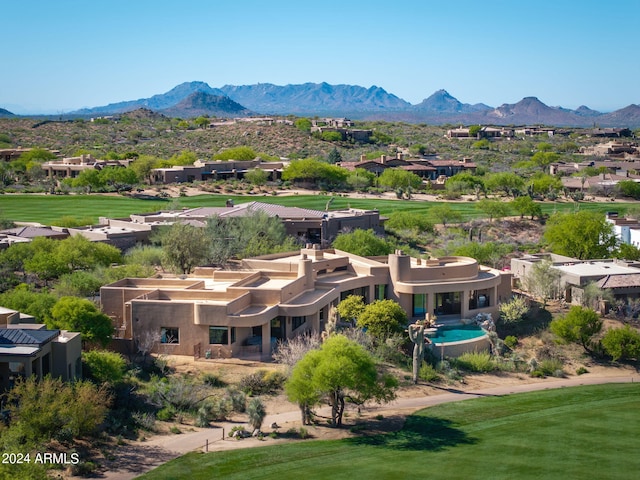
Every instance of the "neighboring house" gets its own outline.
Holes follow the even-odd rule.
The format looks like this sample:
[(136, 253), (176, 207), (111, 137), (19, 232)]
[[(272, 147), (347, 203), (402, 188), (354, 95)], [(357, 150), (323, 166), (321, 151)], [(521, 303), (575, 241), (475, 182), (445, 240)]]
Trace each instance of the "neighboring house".
[(99, 160), (95, 159), (89, 154), (85, 154), (75, 157), (69, 157), (58, 160), (46, 162), (41, 165), (48, 178), (76, 178), (83, 170), (93, 169), (100, 170), (107, 167), (127, 167), (132, 160)]
[(487, 126), (482, 126), (473, 136), (471, 133), (471, 127), (460, 127), (448, 130), (446, 136), (448, 138), (472, 138), (476, 139), (489, 138), (510, 138), (514, 136), (514, 129), (503, 127), (499, 128)]
[(471, 173), (475, 172), (477, 165), (468, 158), (461, 160), (449, 160), (417, 158), (405, 159), (404, 154), (398, 153), (395, 158), (382, 155), (378, 160), (367, 160), (363, 155), (360, 162), (340, 162), (338, 165), (353, 172), (356, 168), (362, 168), (379, 176), (385, 169), (396, 168), (408, 171), (417, 175), (426, 180), (434, 181), (441, 177), (450, 177), (458, 173), (466, 171)]
[(152, 183), (157, 184), (161, 184), (180, 183), (198, 181), (230, 179), (242, 179), (247, 172), (257, 169), (262, 170), (268, 173), (270, 179), (274, 181), (281, 177), (284, 166), (283, 162), (264, 162), (259, 159), (247, 161), (237, 161), (233, 160), (225, 161), (197, 161), (192, 165), (153, 169), (151, 176)]
[(35, 319), (10, 309), (0, 307), (0, 390), (8, 390), (18, 378), (35, 375), (40, 379), (49, 374), (67, 381), (71, 381), (81, 378), (82, 374), (81, 363), (81, 338), (80, 333), (46, 329), (44, 325), (35, 323)]
[(620, 242), (638, 247), (640, 247), (640, 220), (635, 219), (620, 217), (617, 212), (608, 212), (606, 215), (606, 219), (613, 227), (613, 231)]
[(581, 304), (585, 287), (590, 283), (604, 281), (603, 285), (624, 285), (624, 290), (619, 290), (616, 294), (616, 299), (627, 302), (640, 296), (640, 262), (627, 262), (615, 259), (589, 260), (583, 260), (552, 254), (533, 254), (511, 260), (511, 270), (514, 275), (514, 279), (526, 290), (526, 284), (525, 279), (531, 271), (533, 265), (544, 260), (551, 261), (554, 269), (560, 273), (560, 288), (565, 301), (575, 304)]
[(14, 243), (20, 243), (29, 242), (38, 237), (44, 237), (52, 239), (66, 239), (69, 235), (65, 229), (54, 227), (56, 228), (48, 227), (27, 225), (29, 226), (21, 226), (0, 231), (0, 250), (7, 248)]
[(367, 304), (378, 299), (394, 299), (403, 307), (412, 321), (424, 318), (428, 311), (443, 319), (471, 318), (479, 313), (498, 314), (498, 303), (511, 297), (511, 274), (480, 266), (471, 258), (455, 257), (427, 260), (412, 258), (398, 251), (386, 257), (366, 258), (340, 251), (309, 246), (299, 252), (276, 254), (242, 260), (242, 270), (230, 271), (199, 267), (191, 276), (172, 278), (124, 279), (101, 288), (102, 310), (112, 318), (121, 342), (127, 342), (131, 351), (142, 347), (160, 353), (214, 357), (248, 357), (269, 358), (275, 343), (309, 331), (323, 332), (333, 306), (350, 294), (361, 295)]
[(637, 143), (615, 141), (611, 141), (606, 143), (592, 146), (585, 146), (580, 148), (579, 153), (584, 155), (599, 156), (623, 156), (628, 155), (637, 156), (640, 152)]
[(11, 148), (7, 149), (0, 149), (0, 160), (6, 162), (10, 162), (17, 159), (24, 153), (26, 153), (32, 150), (31, 148)]
[(624, 181), (640, 181), (640, 175), (636, 175), (625, 172), (624, 176), (610, 173), (601, 173), (595, 176), (583, 177), (577, 176), (561, 177), (563, 188), (570, 192), (581, 191), (588, 191), (599, 194), (608, 195), (612, 193), (619, 182)]
[(287, 234), (299, 239), (303, 243), (311, 243), (325, 245), (330, 244), (340, 232), (356, 229), (371, 229), (380, 234), (384, 233), (383, 222), (377, 210), (352, 209), (323, 211), (258, 202), (256, 201), (235, 205), (231, 202), (225, 207), (200, 207), (189, 209), (132, 215), (128, 218), (115, 219), (99, 218), (102, 226), (89, 229), (69, 229), (71, 234), (79, 233), (87, 236), (100, 234), (104, 231), (109, 231), (114, 236), (120, 234), (140, 241), (158, 227), (178, 222), (187, 222), (193, 225), (206, 226), (206, 220), (215, 216), (223, 219), (229, 217), (246, 216), (259, 212), (280, 219), (284, 226)]

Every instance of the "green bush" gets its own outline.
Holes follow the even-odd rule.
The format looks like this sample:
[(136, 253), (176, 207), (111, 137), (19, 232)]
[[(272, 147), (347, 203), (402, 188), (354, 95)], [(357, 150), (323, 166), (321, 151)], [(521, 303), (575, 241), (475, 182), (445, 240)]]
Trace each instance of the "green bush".
[(508, 348), (513, 349), (517, 346), (518, 342), (518, 338), (512, 335), (510, 335), (505, 337), (504, 342), (504, 343)]
[(126, 361), (120, 353), (103, 350), (92, 350), (82, 353), (82, 358), (88, 371), (88, 376), (100, 383), (116, 384), (122, 380), (127, 367)]
[(582, 375), (590, 372), (584, 367), (579, 367), (576, 371), (576, 375)]
[(463, 370), (480, 373), (484, 373), (492, 371), (496, 369), (496, 364), (491, 355), (487, 352), (466, 352), (455, 360), (456, 366)]
[(157, 412), (156, 417), (158, 420), (163, 421), (170, 421), (174, 419), (177, 412), (176, 411), (174, 407), (169, 405), (163, 408)]
[(563, 362), (556, 358), (551, 358), (549, 359), (545, 359), (539, 362), (536, 367), (532, 372), (532, 376), (537, 377), (544, 377), (551, 376), (561, 378), (565, 376), (563, 368)]
[(434, 367), (430, 364), (426, 362), (423, 362), (419, 370), (418, 376), (422, 380), (426, 382), (434, 382), (439, 380), (440, 376)]
[(604, 336), (601, 342), (605, 352), (612, 357), (614, 361), (621, 359), (636, 359), (640, 358), (640, 333), (626, 324), (623, 328), (617, 328), (608, 330)]

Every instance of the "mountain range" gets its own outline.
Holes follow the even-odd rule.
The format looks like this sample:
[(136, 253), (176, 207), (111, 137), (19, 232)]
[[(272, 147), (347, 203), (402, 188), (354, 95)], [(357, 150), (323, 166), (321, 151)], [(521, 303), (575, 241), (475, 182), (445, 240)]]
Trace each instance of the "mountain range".
[[(334, 116), (363, 120), (405, 121), (414, 123), (508, 125), (537, 124), (584, 127), (590, 126), (635, 128), (640, 126), (640, 106), (633, 104), (610, 113), (602, 113), (583, 106), (575, 110), (548, 106), (535, 97), (527, 97), (514, 104), (503, 104), (498, 107), (492, 107), (481, 103), (472, 105), (461, 102), (444, 90), (438, 90), (415, 106), (375, 85), (369, 88), (353, 85), (331, 85), (327, 83), (309, 83), (280, 86), (267, 83), (240, 86), (228, 85), (214, 89), (204, 82), (185, 82), (165, 93), (142, 99), (125, 101), (97, 107), (78, 110), (69, 114), (76, 116), (101, 116), (117, 114), (144, 108), (169, 116), (188, 118), (204, 115), (220, 117), (235, 117), (263, 115)], [(0, 109), (0, 116), (12, 116), (11, 112)]]

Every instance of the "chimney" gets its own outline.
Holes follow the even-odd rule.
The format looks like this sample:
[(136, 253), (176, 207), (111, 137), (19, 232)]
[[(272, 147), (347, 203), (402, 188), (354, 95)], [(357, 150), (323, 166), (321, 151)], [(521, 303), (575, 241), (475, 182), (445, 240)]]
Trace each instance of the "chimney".
[(380, 160), (381, 163), (384, 164), (385, 164), (387, 160), (387, 156), (385, 155), (381, 155)]

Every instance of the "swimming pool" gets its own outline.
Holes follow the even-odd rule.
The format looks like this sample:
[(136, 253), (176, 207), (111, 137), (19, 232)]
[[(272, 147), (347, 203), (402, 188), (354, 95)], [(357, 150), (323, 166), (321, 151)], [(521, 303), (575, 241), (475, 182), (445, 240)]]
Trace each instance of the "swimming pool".
[(434, 354), (444, 359), (445, 357), (454, 358), (468, 352), (477, 352), (490, 350), (491, 346), (488, 336), (484, 330), (476, 325), (461, 325), (456, 325), (439, 327), (432, 335), (426, 335), (431, 342), (430, 347)]
[(454, 325), (448, 326), (439, 327), (433, 336), (429, 335), (428, 336), (432, 343), (437, 344), (470, 340), (485, 335), (485, 333), (478, 325)]

